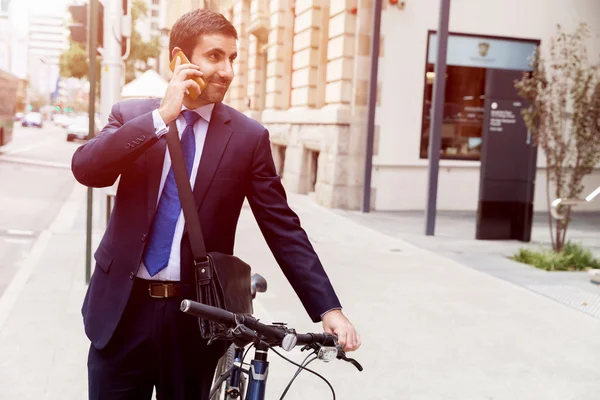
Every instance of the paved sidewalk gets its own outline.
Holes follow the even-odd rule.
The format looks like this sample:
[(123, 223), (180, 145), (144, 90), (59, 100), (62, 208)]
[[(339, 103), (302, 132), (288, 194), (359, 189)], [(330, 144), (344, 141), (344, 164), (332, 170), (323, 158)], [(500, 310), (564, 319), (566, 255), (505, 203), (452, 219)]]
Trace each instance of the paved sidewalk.
[[(361, 225), (345, 217), (316, 205), (308, 197), (290, 195), (290, 203), (298, 213), (342, 300), (346, 312), (361, 332), (363, 347), (353, 355), (363, 364), (365, 371), (359, 374), (352, 366), (338, 362), (311, 365), (331, 381), (338, 399), (483, 400), (596, 400), (600, 389), (600, 320), (492, 276), (464, 266), (455, 261)], [(49, 230), (43, 233), (0, 301), (0, 400), (86, 399), (86, 359), (88, 343), (84, 335), (79, 311), (84, 293), (85, 188), (76, 186), (69, 200)], [(249, 209), (245, 208), (240, 220), (236, 253), (267, 278), (269, 289), (256, 302), (256, 314), (266, 321), (285, 321), (300, 331), (319, 330), (320, 326), (311, 323), (267, 248)], [(301, 374), (286, 399), (332, 399), (326, 385), (310, 374)], [(273, 355), (267, 391), (269, 399), (278, 398), (295, 370)], [(291, 354), (297, 362), (305, 355)], [(96, 210), (104, 209), (100, 201)]]
[[(525, 243), (514, 240), (508, 241), (475, 240), (476, 214), (468, 212), (438, 212), (435, 237), (423, 235), (425, 217), (423, 212), (374, 212), (367, 214), (353, 211), (335, 210), (334, 212), (387, 235), (392, 236), (456, 261), (461, 264), (531, 290), (600, 319), (600, 285), (592, 283), (587, 272), (544, 271), (509, 259), (522, 247), (537, 249), (541, 246), (551, 248), (548, 226), (547, 213), (536, 213), (532, 229), (532, 243)], [(590, 250), (600, 258), (600, 213), (574, 213), (568, 232), (568, 238)]]

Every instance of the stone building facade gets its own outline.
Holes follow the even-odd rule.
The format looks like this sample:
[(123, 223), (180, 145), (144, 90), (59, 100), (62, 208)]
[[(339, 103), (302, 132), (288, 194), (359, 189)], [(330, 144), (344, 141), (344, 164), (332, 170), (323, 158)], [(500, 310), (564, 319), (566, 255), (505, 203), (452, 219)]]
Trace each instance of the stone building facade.
[[(362, 201), (366, 140), (372, 26), (373, 0), (224, 0), (220, 1), (180, 0), (187, 7), (208, 7), (220, 12), (234, 24), (239, 33), (238, 58), (234, 64), (235, 78), (224, 102), (261, 122), (269, 129), (276, 166), (288, 192), (309, 194), (321, 205), (334, 208), (359, 209)], [(587, 23), (592, 31), (589, 50), (597, 49), (600, 42), (600, 2), (596, 0), (507, 0), (500, 2), (463, 0), (452, 3), (450, 18), (450, 56), (465, 62), (449, 63), (446, 87), (446, 105), (464, 111), (475, 109), (474, 118), (463, 126), (451, 121), (444, 121), (437, 204), (439, 210), (477, 210), (481, 164), (479, 153), (482, 138), (481, 99), (486, 98), (485, 79), (488, 70), (494, 68), (516, 69), (504, 64), (511, 61), (515, 48), (533, 43), (540, 44), (543, 53), (558, 24), (571, 33), (581, 21)], [(424, 210), (427, 201), (428, 163), (427, 157), (428, 135), (427, 120), (434, 72), (430, 55), (439, 17), (440, 0), (383, 0), (377, 88), (371, 195), (371, 208), (377, 210)], [(534, 206), (536, 212), (546, 209), (546, 162), (541, 152), (538, 156)], [(598, 168), (584, 180), (586, 195), (600, 185), (600, 172)], [(186, 10), (169, 9), (168, 27)], [(577, 209), (582, 210), (600, 210), (600, 200)], [(590, 51), (590, 62), (597, 62), (600, 55)], [(481, 43), (491, 46), (481, 53)], [(501, 48), (510, 49), (503, 53), (497, 53)]]
[(298, 193), (311, 194), (317, 202), (328, 207), (357, 209), (361, 202), (367, 103), (372, 6), (372, 1), (340, 0), (331, 1), (319, 0), (239, 0), (219, 9), (234, 25), (239, 33), (239, 54), (234, 67), (236, 76), (225, 102), (259, 121), (269, 130), (276, 164), (287, 190)]

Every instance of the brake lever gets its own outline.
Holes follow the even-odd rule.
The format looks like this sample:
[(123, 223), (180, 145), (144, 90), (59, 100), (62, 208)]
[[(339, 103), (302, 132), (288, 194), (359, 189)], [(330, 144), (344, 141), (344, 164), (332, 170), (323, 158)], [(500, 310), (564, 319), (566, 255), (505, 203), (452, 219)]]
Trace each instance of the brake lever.
[(346, 354), (342, 349), (338, 348), (337, 360), (338, 359), (339, 359), (350, 363), (355, 366), (358, 370), (362, 372), (363, 368), (360, 363), (358, 363), (355, 359), (347, 357)]

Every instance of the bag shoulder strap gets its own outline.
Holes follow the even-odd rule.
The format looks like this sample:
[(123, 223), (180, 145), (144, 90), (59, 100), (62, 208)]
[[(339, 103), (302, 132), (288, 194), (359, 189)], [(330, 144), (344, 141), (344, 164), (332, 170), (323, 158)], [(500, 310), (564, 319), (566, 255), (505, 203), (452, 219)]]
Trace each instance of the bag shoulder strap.
[(207, 261), (207, 254), (202, 231), (192, 189), (187, 172), (184, 159), (180, 140), (175, 120), (169, 125), (169, 129), (166, 135), (167, 143), (178, 192), (184, 216), (193, 255), (196, 264)]

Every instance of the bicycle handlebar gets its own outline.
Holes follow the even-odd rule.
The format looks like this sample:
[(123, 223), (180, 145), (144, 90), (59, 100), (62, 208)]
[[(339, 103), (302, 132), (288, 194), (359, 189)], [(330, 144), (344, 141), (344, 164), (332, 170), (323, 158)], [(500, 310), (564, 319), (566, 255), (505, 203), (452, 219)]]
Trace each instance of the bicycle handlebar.
[[(221, 309), (190, 300), (183, 300), (180, 309), (184, 312), (199, 318), (203, 318), (224, 324), (233, 327), (240, 323), (262, 335), (270, 339), (277, 340), (279, 345), (287, 335), (286, 329), (282, 326), (281, 328), (261, 323), (255, 318), (249, 315), (241, 314), (237, 314)], [(335, 336), (324, 333), (311, 333), (303, 334), (295, 333), (296, 341), (295, 346), (302, 345), (320, 344), (324, 346), (335, 346)]]

